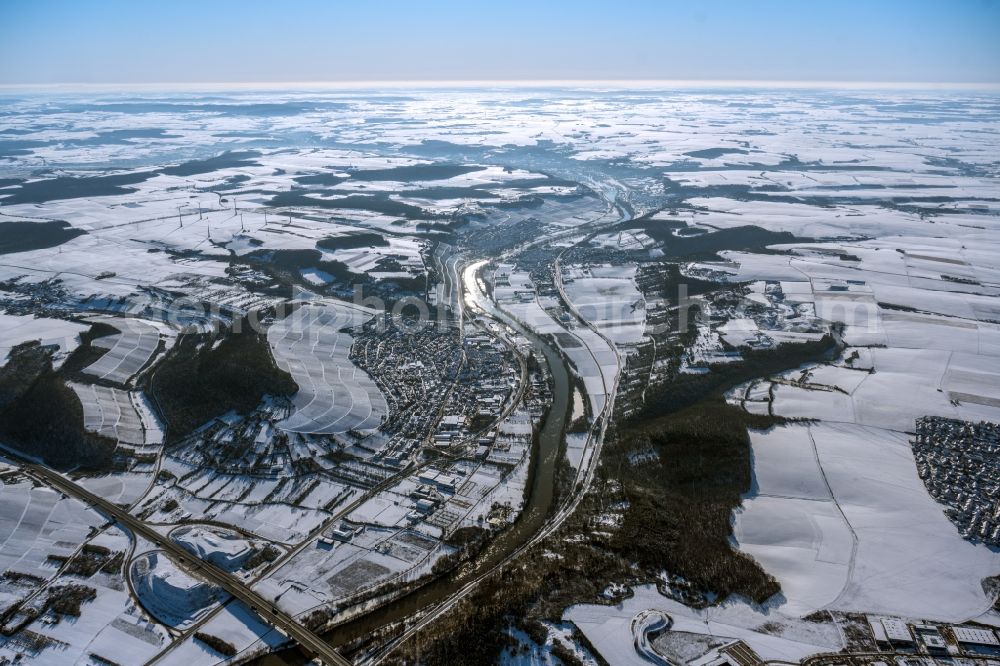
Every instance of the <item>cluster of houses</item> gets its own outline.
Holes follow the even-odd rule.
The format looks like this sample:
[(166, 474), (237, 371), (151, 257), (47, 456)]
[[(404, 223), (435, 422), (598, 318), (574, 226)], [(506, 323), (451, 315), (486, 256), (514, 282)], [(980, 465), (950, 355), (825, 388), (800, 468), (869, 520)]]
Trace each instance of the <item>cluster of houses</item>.
[(974, 423), (940, 417), (927, 416), (917, 420), (915, 436), (911, 443), (919, 474), (932, 497), (946, 506), (945, 512), (956, 525), (965, 538), (1000, 547), (1000, 425), (986, 422)]
[(512, 351), (496, 339), (469, 326), (463, 337), (455, 327), (441, 327), (436, 324), (410, 325), (387, 315), (368, 323), (356, 337), (351, 353), (351, 360), (375, 377), (390, 403), (390, 418), (373, 441), (386, 461), (400, 464), (425, 442), (444, 449), (470, 441), (470, 436), (500, 415), (516, 392), (520, 376), (520, 367)]

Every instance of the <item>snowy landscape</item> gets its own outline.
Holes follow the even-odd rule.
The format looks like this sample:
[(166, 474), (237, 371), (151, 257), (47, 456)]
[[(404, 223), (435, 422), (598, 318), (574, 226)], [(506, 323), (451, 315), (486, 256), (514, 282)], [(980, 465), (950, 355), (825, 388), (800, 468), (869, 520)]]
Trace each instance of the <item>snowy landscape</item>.
[(64, 664), (441, 663), (473, 632), (507, 664), (901, 664), (1000, 660), (1000, 439), (1000, 99), (995, 92), (882, 89), (505, 87), (443, 89), (441, 88), (0, 93), (0, 663)]

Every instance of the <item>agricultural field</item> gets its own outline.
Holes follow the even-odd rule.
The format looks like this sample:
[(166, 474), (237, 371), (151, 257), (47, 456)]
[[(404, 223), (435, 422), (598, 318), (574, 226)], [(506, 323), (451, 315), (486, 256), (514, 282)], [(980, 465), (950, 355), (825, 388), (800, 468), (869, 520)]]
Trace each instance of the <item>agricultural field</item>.
[[(35, 487), (30, 481), (22, 480), (13, 483), (6, 481), (1, 485), (3, 514), (0, 536), (0, 563), (5, 571), (34, 576), (45, 581), (58, 572), (58, 562), (50, 556), (65, 557), (73, 554), (83, 543), (91, 529), (101, 523), (101, 517), (75, 500), (64, 498), (51, 489)], [(10, 608), (10, 600), (18, 598), (13, 590), (4, 608)]]
[[(767, 568), (777, 573), (786, 600), (784, 611), (803, 616), (821, 608), (849, 611), (860, 607), (884, 614), (923, 617), (959, 622), (988, 613), (993, 603), (978, 581), (991, 576), (998, 563), (998, 555), (985, 546), (969, 543), (951, 526), (938, 504), (928, 496), (912, 462), (906, 434), (842, 423), (781, 426), (771, 431), (751, 434), (755, 463), (756, 487), (737, 516), (734, 535), (742, 547)], [(956, 568), (940, 571), (940, 557), (944, 555)]]
[[(142, 446), (146, 443), (146, 438), (138, 411), (129, 392), (118, 389), (97, 385), (87, 385), (72, 383), (71, 387), (77, 395), (83, 407), (84, 415), (84, 428), (126, 444)], [(135, 399), (141, 399), (138, 395)]]
[(561, 280), (573, 310), (582, 320), (593, 323), (598, 331), (617, 345), (633, 345), (643, 341), (644, 335), (645, 317), (645, 299), (634, 282), (636, 265), (609, 266), (563, 267)]
[(13, 315), (0, 313), (0, 330), (3, 334), (0, 338), (0, 358), (5, 363), (12, 348), (29, 341), (38, 340), (43, 346), (58, 345), (57, 364), (79, 345), (79, 335), (88, 329), (85, 325), (58, 319), (50, 319), (42, 317)]
[(387, 414), (385, 397), (369, 376), (349, 361), (352, 337), (342, 330), (358, 327), (374, 314), (332, 303), (326, 306), (305, 305), (268, 328), (268, 339), (279, 367), (289, 372), (300, 388), (293, 399), (294, 412), (277, 426), (290, 432), (330, 434), (377, 429)]
[(107, 350), (100, 358), (82, 370), (85, 374), (122, 386), (128, 384), (129, 380), (148, 364), (160, 344), (160, 335), (157, 327), (138, 319), (120, 318), (95, 318), (93, 321), (110, 325), (122, 332), (94, 340), (93, 345)]

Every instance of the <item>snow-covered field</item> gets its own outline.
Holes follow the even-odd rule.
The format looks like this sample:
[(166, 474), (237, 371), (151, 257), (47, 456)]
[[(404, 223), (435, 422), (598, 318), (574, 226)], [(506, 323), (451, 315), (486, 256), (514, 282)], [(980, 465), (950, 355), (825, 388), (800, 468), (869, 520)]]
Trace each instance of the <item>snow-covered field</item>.
[(11, 315), (0, 313), (0, 367), (6, 362), (11, 348), (26, 342), (37, 340), (42, 346), (54, 345), (58, 346), (58, 352), (54, 360), (54, 365), (58, 366), (68, 353), (72, 352), (79, 344), (79, 335), (89, 328), (85, 325), (67, 321), (40, 317)]
[(147, 443), (138, 411), (129, 392), (124, 390), (97, 385), (86, 385), (73, 382), (70, 386), (80, 400), (84, 414), (84, 425), (87, 429), (127, 444), (142, 445)]
[[(287, 640), (282, 633), (259, 619), (250, 609), (238, 602), (231, 602), (223, 607), (200, 628), (203, 632), (226, 641), (232, 645), (241, 653), (258, 650), (263, 651), (286, 644)], [(179, 666), (215, 666), (223, 660), (223, 656), (189, 634), (188, 638), (180, 639), (173, 649), (160, 659), (157, 663)]]
[(153, 483), (154, 476), (151, 470), (140, 470), (134, 469), (128, 472), (114, 472), (106, 474), (85, 476), (79, 479), (78, 483), (89, 491), (115, 503), (130, 505), (145, 495)]
[(48, 559), (48, 555), (69, 556), (81, 545), (91, 529), (104, 522), (102, 517), (78, 501), (66, 498), (56, 491), (42, 487), (35, 487), (31, 482), (22, 481), (12, 484), (0, 483), (0, 566), (3, 570), (29, 574), (47, 579), (57, 572), (58, 566)]
[(872, 612), (959, 622), (980, 616), (990, 609), (994, 601), (979, 582), (1000, 570), (1000, 553), (962, 538), (927, 491), (917, 473), (906, 434), (851, 424), (822, 422), (817, 424), (780, 426), (767, 432), (751, 432), (756, 483), (735, 520), (734, 535), (742, 548), (778, 577), (786, 601), (781, 611), (801, 616), (821, 608)]
[(120, 330), (120, 333), (98, 338), (91, 344), (109, 350), (84, 370), (85, 373), (123, 386), (142, 368), (150, 361), (160, 342), (160, 335), (157, 327), (138, 319), (99, 317), (92, 320), (110, 325)]
[(583, 267), (564, 267), (562, 278), (565, 291), (576, 313), (585, 320), (596, 325), (601, 333), (618, 345), (634, 344), (643, 340), (645, 323), (645, 300), (634, 281), (636, 269), (635, 265), (618, 266), (602, 265)]
[(598, 414), (604, 409), (608, 394), (612, 391), (619, 368), (617, 355), (607, 340), (588, 327), (570, 325), (571, 315), (567, 312), (559, 323), (546, 308), (554, 308), (558, 305), (553, 297), (539, 297), (527, 274), (502, 264), (497, 270), (495, 280), (499, 277), (507, 285), (495, 287), (494, 295), (499, 306), (529, 329), (539, 334), (552, 336), (555, 343), (571, 362), (575, 372), (584, 383), (591, 406), (591, 413)]
[(275, 323), (268, 331), (268, 336), (277, 364), (292, 375), (300, 389), (293, 399), (295, 410), (279, 427), (291, 432), (322, 433), (340, 433), (376, 429), (388, 412), (385, 397), (368, 374), (354, 365), (348, 358), (353, 338), (341, 329), (357, 327), (372, 317), (372, 313), (346, 305), (331, 303), (323, 305), (304, 305), (287, 317)]
[[(830, 244), (789, 246), (790, 256), (726, 253), (736, 279), (765, 279), (791, 286), (806, 277), (810, 288), (790, 288), (785, 297), (797, 303), (813, 302), (819, 319), (845, 324), (844, 340), (850, 345), (836, 362), (791, 372), (737, 391), (739, 404), (754, 412), (820, 420), (816, 425), (794, 425), (752, 435), (756, 485), (736, 519), (736, 540), (782, 582), (788, 612), (804, 614), (816, 609), (864, 610), (953, 621), (978, 618), (994, 601), (979, 582), (1000, 569), (1000, 556), (985, 546), (966, 542), (927, 492), (917, 473), (909, 445), (917, 418), (930, 415), (1000, 422), (1000, 349), (995, 313), (1000, 303), (996, 259), (1000, 254), (1000, 227), (993, 216), (977, 216), (975, 228), (950, 227), (948, 239), (933, 238), (942, 231), (910, 218), (905, 229), (891, 223), (879, 231), (885, 238)], [(794, 215), (780, 220), (779, 204), (764, 204), (774, 229), (798, 232)], [(965, 214), (948, 216), (957, 223)]]

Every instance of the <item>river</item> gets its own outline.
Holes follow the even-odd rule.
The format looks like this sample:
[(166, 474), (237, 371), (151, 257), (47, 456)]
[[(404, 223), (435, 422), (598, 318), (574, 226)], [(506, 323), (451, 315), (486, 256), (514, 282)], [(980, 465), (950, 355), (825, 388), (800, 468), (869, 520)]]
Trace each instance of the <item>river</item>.
[[(538, 449), (532, 453), (529, 493), (523, 510), (514, 523), (496, 536), (485, 549), (474, 558), (457, 569), (328, 632), (322, 637), (335, 645), (341, 645), (368, 634), (379, 627), (411, 617), (421, 610), (446, 600), (485, 572), (489, 571), (512, 555), (541, 529), (550, 513), (554, 498), (554, 476), (565, 427), (570, 394), (569, 372), (563, 359), (550, 345), (505, 314), (482, 292), (477, 281), (477, 273), (487, 262), (481, 261), (465, 266), (461, 276), (467, 293), (466, 305), (506, 324), (526, 337), (545, 357), (553, 382), (553, 401), (539, 435)], [(296, 648), (264, 656), (254, 663), (269, 666), (306, 663)]]

